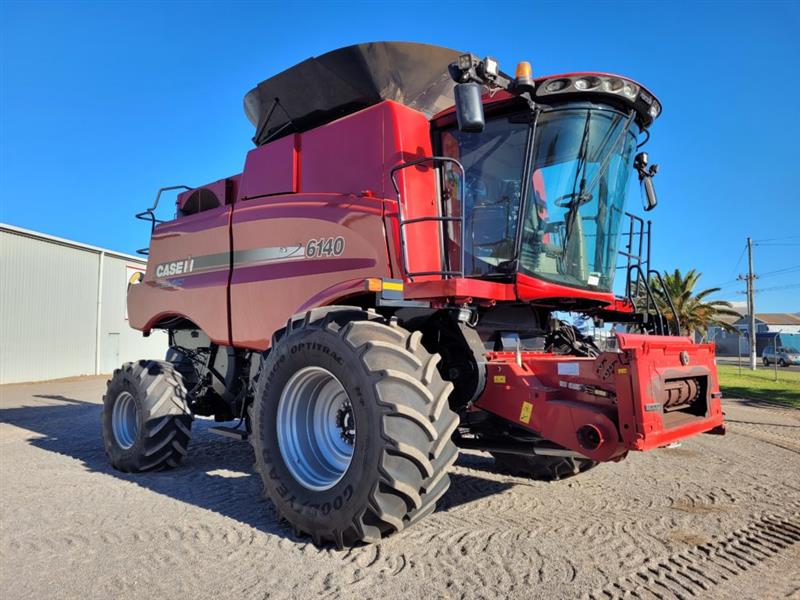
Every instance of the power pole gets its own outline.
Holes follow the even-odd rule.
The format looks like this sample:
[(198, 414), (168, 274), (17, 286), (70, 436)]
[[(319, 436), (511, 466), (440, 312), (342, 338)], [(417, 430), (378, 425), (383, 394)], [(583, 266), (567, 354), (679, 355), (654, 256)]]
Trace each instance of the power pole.
[(745, 280), (747, 284), (747, 300), (749, 320), (749, 361), (751, 370), (756, 370), (757, 356), (755, 315), (754, 294), (754, 281), (756, 277), (753, 271), (752, 239), (748, 236), (747, 240), (749, 267), (748, 276), (739, 276), (739, 279)]

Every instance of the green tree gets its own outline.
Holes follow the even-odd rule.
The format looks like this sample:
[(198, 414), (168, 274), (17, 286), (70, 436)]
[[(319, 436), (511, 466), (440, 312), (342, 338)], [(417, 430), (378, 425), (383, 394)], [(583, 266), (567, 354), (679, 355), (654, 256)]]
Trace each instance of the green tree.
[(695, 291), (695, 287), (702, 274), (691, 268), (684, 276), (679, 269), (675, 269), (673, 273), (663, 272), (663, 288), (659, 279), (651, 279), (651, 285), (655, 298), (661, 311), (670, 322), (674, 324), (674, 316), (668, 302), (667, 298), (671, 299), (679, 318), (682, 335), (693, 335), (696, 331), (706, 336), (710, 326), (718, 326), (728, 331), (735, 331), (735, 328), (720, 319), (724, 316), (730, 316), (741, 317), (740, 313), (733, 310), (731, 303), (721, 300), (706, 300), (707, 297), (719, 291), (718, 287)]

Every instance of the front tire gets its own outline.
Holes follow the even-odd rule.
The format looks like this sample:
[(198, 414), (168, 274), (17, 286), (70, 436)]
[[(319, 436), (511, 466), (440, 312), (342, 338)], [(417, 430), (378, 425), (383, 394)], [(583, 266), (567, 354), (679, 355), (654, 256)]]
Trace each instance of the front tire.
[(769, 360), (767, 358), (763, 358), (763, 365), (765, 366), (769, 366)]
[(375, 542), (392, 532), (400, 531), (434, 510), (437, 501), (450, 486), (447, 470), (457, 457), (457, 448), (450, 439), (459, 421), (447, 403), (453, 385), (442, 380), (436, 367), (439, 358), (423, 349), (420, 332), (411, 333), (362, 310), (341, 307), (311, 311), (277, 334), (260, 371), (254, 402), (251, 409), (256, 467), (278, 512), (297, 532), (311, 535), (315, 543), (332, 542), (340, 548), (363, 542)]
[(125, 363), (121, 368), (116, 370), (107, 385), (107, 391), (103, 399), (102, 429), (105, 451), (113, 467), (124, 472), (138, 472), (163, 469), (177, 466), (186, 454), (191, 435), (192, 418), (185, 400), (186, 392), (181, 376), (170, 363), (159, 361), (140, 360), (134, 363)]
[(784, 368), (788, 366), (786, 362), (782, 359), (780, 359), (778, 363), (778, 365), (782, 368)]

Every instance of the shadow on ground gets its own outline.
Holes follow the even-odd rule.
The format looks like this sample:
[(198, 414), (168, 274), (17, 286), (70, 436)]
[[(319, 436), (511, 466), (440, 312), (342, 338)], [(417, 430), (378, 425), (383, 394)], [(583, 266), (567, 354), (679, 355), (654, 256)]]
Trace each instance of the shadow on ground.
[[(253, 470), (254, 457), (249, 443), (231, 440), (208, 432), (214, 422), (202, 420), (194, 420), (188, 456), (180, 467), (167, 471), (133, 474), (120, 472), (111, 467), (105, 454), (101, 438), (101, 405), (55, 394), (37, 394), (32, 397), (58, 401), (62, 404), (0, 408), (0, 421), (29, 431), (40, 436), (27, 440), (33, 446), (79, 460), (89, 470), (134, 483), (144, 488), (234, 519), (261, 531), (304, 543), (309, 539), (296, 536), (285, 522), (279, 521), (272, 503), (263, 496), (261, 479)], [(451, 488), (438, 504), (437, 511), (448, 511), (456, 507), (500, 492), (511, 487), (513, 483), (496, 481), (471, 475), (451, 473)], [(469, 467), (489, 470), (490, 459), (462, 455), (461, 461), (467, 461)]]

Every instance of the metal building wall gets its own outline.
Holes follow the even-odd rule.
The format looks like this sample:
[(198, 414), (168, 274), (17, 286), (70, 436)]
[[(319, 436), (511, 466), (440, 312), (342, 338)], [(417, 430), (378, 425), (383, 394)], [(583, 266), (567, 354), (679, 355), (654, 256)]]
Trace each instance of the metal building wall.
[[(122, 362), (139, 358), (163, 358), (167, 345), (166, 335), (155, 331), (150, 338), (143, 338), (140, 332), (130, 329), (125, 318), (126, 265), (143, 267), (145, 263), (136, 258), (0, 224), (0, 384), (27, 381), (33, 381), (109, 372)], [(102, 293), (98, 304), (98, 287), (102, 282)], [(101, 316), (98, 336), (98, 311)]]

